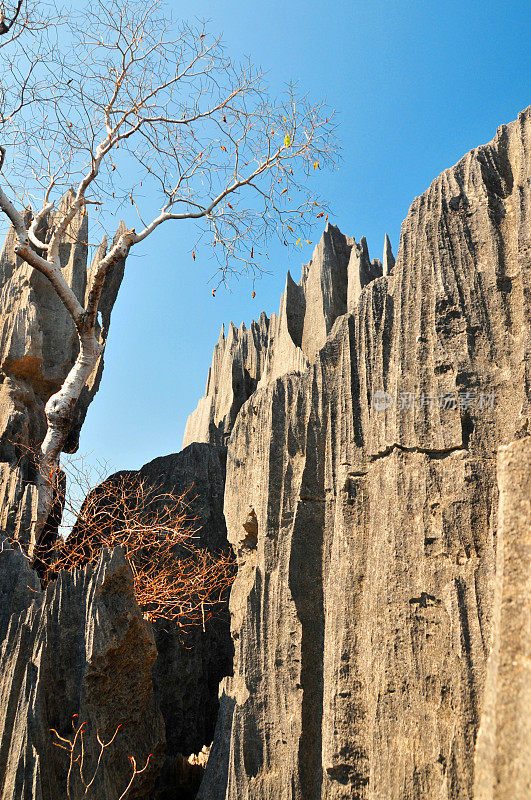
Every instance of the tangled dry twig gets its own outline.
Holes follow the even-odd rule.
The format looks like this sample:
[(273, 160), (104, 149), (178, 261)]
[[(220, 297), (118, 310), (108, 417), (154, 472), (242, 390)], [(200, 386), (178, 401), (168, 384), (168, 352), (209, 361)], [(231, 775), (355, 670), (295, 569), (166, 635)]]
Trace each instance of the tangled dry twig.
[[(204, 629), (207, 622), (225, 601), (235, 574), (234, 557), (229, 549), (215, 552), (201, 545), (197, 520), (191, 513), (192, 489), (179, 494), (146, 480), (136, 473), (118, 473), (102, 481), (100, 475), (97, 487), (91, 489), (91, 471), (87, 460), (79, 456), (64, 468), (52, 468), (45, 477), (55, 498), (50, 521), (34, 553), (34, 560), (44, 584), (54, 579), (61, 570), (71, 571), (96, 563), (103, 549), (121, 548), (133, 572), (135, 595), (142, 613), (149, 620), (165, 619), (175, 621), (183, 631), (200, 624)], [(57, 530), (66, 516), (74, 521), (68, 537), (57, 535)], [(38, 469), (38, 455), (30, 448), (24, 448), (24, 456)], [(81, 493), (84, 498), (79, 509)]]
[[(99, 748), (95, 764), (89, 777), (87, 773), (85, 738), (87, 722), (78, 722), (78, 716), (76, 713), (72, 719), (73, 734), (71, 738), (61, 736), (55, 729), (50, 729), (55, 739), (53, 744), (66, 752), (69, 759), (68, 770), (66, 782), (66, 795), (69, 800), (76, 798), (88, 798), (96, 780), (101, 766), (105, 751), (115, 740), (121, 725), (118, 725), (112, 737), (106, 742), (96, 732), (96, 737)], [(137, 775), (142, 774), (147, 768), (151, 758), (150, 753), (143, 768), (139, 769), (133, 756), (128, 757), (131, 763), (132, 773), (128, 784), (117, 800), (122, 800), (128, 793)]]
[(133, 573), (136, 599), (146, 618), (153, 620), (160, 618), (174, 620), (184, 629), (200, 623), (203, 627), (222, 601), (233, 580), (234, 568), (233, 558), (228, 551), (213, 553), (198, 544), (198, 530), (189, 509), (189, 492), (178, 494), (160, 489), (138, 476), (125, 473), (110, 478), (87, 496), (71, 534), (66, 540), (59, 537), (47, 555), (48, 568), (53, 574), (63, 569), (71, 570), (96, 561), (103, 548), (121, 547)]

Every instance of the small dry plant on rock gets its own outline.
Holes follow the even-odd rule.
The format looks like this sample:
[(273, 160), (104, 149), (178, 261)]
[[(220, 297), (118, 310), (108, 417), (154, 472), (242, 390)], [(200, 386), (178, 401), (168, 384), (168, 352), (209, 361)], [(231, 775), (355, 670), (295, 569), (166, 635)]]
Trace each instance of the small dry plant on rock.
[[(72, 720), (73, 734), (71, 738), (61, 736), (54, 728), (50, 730), (55, 738), (54, 745), (65, 751), (69, 760), (66, 784), (66, 796), (68, 800), (76, 800), (83, 798), (90, 798), (96, 779), (102, 766), (105, 751), (115, 740), (121, 725), (118, 725), (112, 737), (106, 742), (96, 733), (98, 748), (96, 762), (92, 769), (88, 769), (86, 761), (87, 752), (85, 744), (86, 722), (79, 723), (77, 713)], [(136, 760), (133, 756), (129, 757), (132, 772), (128, 783), (117, 800), (122, 800), (128, 793), (138, 775), (146, 771), (151, 757), (150, 753), (143, 768), (138, 768)]]
[[(39, 546), (34, 553), (33, 563), (45, 584), (56, 577), (61, 570), (71, 571), (97, 562), (103, 549), (121, 548), (133, 572), (135, 596), (144, 617), (152, 621), (159, 619), (173, 620), (183, 631), (198, 625), (203, 627), (225, 600), (235, 575), (234, 559), (229, 549), (216, 552), (201, 546), (199, 528), (190, 508), (194, 487), (182, 493), (176, 493), (142, 477), (137, 473), (121, 472), (103, 480), (104, 465), (93, 466), (82, 455), (69, 460), (64, 469), (56, 468), (50, 470), (45, 477), (55, 500)], [(38, 455), (30, 448), (25, 448), (24, 454), (38, 468)]]
[[(234, 564), (230, 552), (211, 552), (199, 544), (197, 527), (189, 509), (190, 491), (179, 494), (161, 489), (136, 474), (119, 473), (105, 481), (87, 495), (71, 533), (66, 540), (59, 536), (46, 555), (47, 568), (53, 575), (62, 570), (71, 570), (97, 561), (103, 548), (121, 547), (133, 573), (136, 599), (145, 617), (151, 620), (162, 619), (174, 620), (183, 628), (206, 623), (225, 596), (233, 580)], [(58, 471), (55, 482), (64, 480)]]

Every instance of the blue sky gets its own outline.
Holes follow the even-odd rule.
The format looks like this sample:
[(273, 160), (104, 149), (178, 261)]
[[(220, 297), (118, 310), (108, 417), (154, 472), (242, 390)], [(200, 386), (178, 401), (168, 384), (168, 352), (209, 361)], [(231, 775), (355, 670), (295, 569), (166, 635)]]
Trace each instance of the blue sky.
[[(439, 172), (455, 163), (466, 151), (492, 138), (499, 124), (510, 121), (531, 102), (531, 71), (530, 54), (531, 4), (527, 2), (396, 2), (389, 0), (330, 0), (326, 3), (226, 0), (195, 0), (193, 16), (211, 20), (210, 29), (221, 32), (232, 56), (249, 55), (268, 72), (272, 89), (278, 91), (293, 78), (316, 99), (326, 97), (341, 122), (339, 133), (343, 150), (340, 170), (317, 177), (318, 190), (327, 197), (332, 209), (330, 220), (349, 236), (367, 236), (371, 257), (381, 257), (384, 235), (388, 231), (396, 255), (401, 224), (414, 197), (422, 193)], [(191, 233), (182, 224), (166, 225), (144, 244), (141, 254), (129, 257), (125, 279), (113, 314), (101, 388), (88, 413), (81, 437), (80, 451), (108, 461), (113, 468), (136, 468), (155, 457), (180, 450), (186, 419), (204, 391), (211, 356), (222, 322), (248, 323), (262, 311), (277, 311), (288, 267), (298, 281), (302, 262), (310, 260), (312, 246), (289, 257), (282, 246), (270, 248), (271, 273), (258, 281), (254, 300), (249, 279), (232, 282), (230, 293), (220, 288), (213, 299), (208, 281), (214, 264), (200, 256), (194, 264), (190, 258)], [(174, 15), (190, 19), (190, 2), (171, 4)], [(320, 230), (317, 224), (311, 240), (319, 239)]]

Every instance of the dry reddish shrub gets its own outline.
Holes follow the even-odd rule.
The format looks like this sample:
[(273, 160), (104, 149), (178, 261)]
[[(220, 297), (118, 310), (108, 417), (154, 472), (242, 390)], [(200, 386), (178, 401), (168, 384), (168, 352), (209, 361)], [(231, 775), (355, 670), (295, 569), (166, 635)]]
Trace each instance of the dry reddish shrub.
[(204, 625), (225, 597), (234, 577), (234, 561), (229, 551), (213, 553), (198, 544), (198, 530), (189, 510), (189, 491), (179, 495), (161, 490), (136, 474), (118, 473), (87, 495), (71, 534), (66, 540), (59, 537), (45, 555), (50, 573), (75, 569), (97, 560), (103, 548), (121, 547), (133, 573), (136, 599), (145, 617), (151, 620), (162, 619), (175, 620), (183, 629), (198, 624)]
[[(82, 455), (68, 461), (64, 470), (57, 467), (45, 477), (53, 486), (55, 500), (51, 514), (40, 541), (31, 556), (44, 584), (51, 580), (62, 570), (69, 571), (96, 563), (103, 549), (121, 547), (133, 573), (136, 599), (145, 617), (150, 620), (165, 619), (174, 621), (184, 630), (199, 624), (203, 627), (225, 600), (235, 575), (234, 560), (231, 551), (212, 552), (200, 545), (199, 530), (190, 510), (193, 488), (181, 494), (165, 491), (134, 473), (122, 472), (102, 481), (105, 466), (90, 464)], [(38, 469), (38, 448), (23, 447), (23, 458)], [(56, 535), (59, 529), (68, 530), (68, 519), (71, 523), (68, 537)], [(92, 489), (95, 478), (98, 485)]]

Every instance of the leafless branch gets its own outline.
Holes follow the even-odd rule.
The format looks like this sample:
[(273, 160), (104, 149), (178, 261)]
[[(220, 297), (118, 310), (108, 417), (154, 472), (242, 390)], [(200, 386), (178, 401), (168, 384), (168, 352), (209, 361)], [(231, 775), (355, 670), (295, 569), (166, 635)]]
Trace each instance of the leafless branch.
[[(43, 462), (48, 470), (58, 461), (72, 407), (102, 351), (94, 334), (101, 289), (110, 270), (164, 223), (186, 221), (197, 226), (197, 242), (190, 258), (196, 259), (200, 248), (208, 246), (218, 262), (220, 281), (235, 273), (257, 274), (264, 267), (269, 237), (276, 236), (288, 246), (297, 246), (326, 210), (312, 188), (312, 178), (320, 169), (334, 165), (336, 123), (324, 103), (314, 103), (290, 84), (279, 98), (271, 97), (262, 74), (250, 62), (238, 63), (229, 59), (218, 36), (212, 35), (205, 24), (174, 24), (156, 0), (146, 6), (141, 0), (95, 0), (84, 14), (68, 20), (68, 47), (47, 68), (52, 79), (48, 95), (40, 93), (33, 77), (29, 96), (5, 122), (2, 132), (12, 138), (3, 144), (0, 209), (14, 227), (18, 239), (17, 254), (50, 280), (77, 327), (81, 354), (63, 387), (47, 403), (48, 432), (42, 447)], [(97, 224), (110, 242), (118, 208), (124, 213), (125, 228), (100, 257), (92, 275), (87, 302), (83, 307), (63, 278), (59, 247), (76, 216), (86, 213), (87, 204), (97, 207)], [(46, 243), (39, 239), (38, 230), (43, 218), (54, 213), (55, 224)], [(34, 218), (27, 228), (22, 208), (30, 207)], [(70, 191), (68, 203), (59, 204), (65, 191)], [(39, 525), (50, 499), (46, 496)], [(45, 68), (39, 63), (35, 79)]]
[[(87, 767), (86, 757), (85, 737), (87, 733), (87, 722), (80, 722), (76, 713), (72, 720), (73, 735), (69, 737), (61, 736), (55, 728), (50, 731), (54, 738), (53, 744), (58, 748), (66, 752), (68, 759), (68, 769), (65, 788), (67, 800), (77, 800), (83, 798), (90, 798), (93, 785), (100, 771), (105, 752), (114, 742), (122, 725), (117, 726), (113, 735), (108, 741), (104, 741), (97, 731), (96, 736), (98, 748), (95, 764), (90, 779), (86, 774)], [(151, 757), (150, 753), (143, 768), (138, 768), (136, 760), (133, 756), (128, 757), (131, 763), (131, 776), (128, 783), (124, 789), (118, 800), (122, 800), (128, 793), (138, 775), (143, 773), (148, 767)]]

